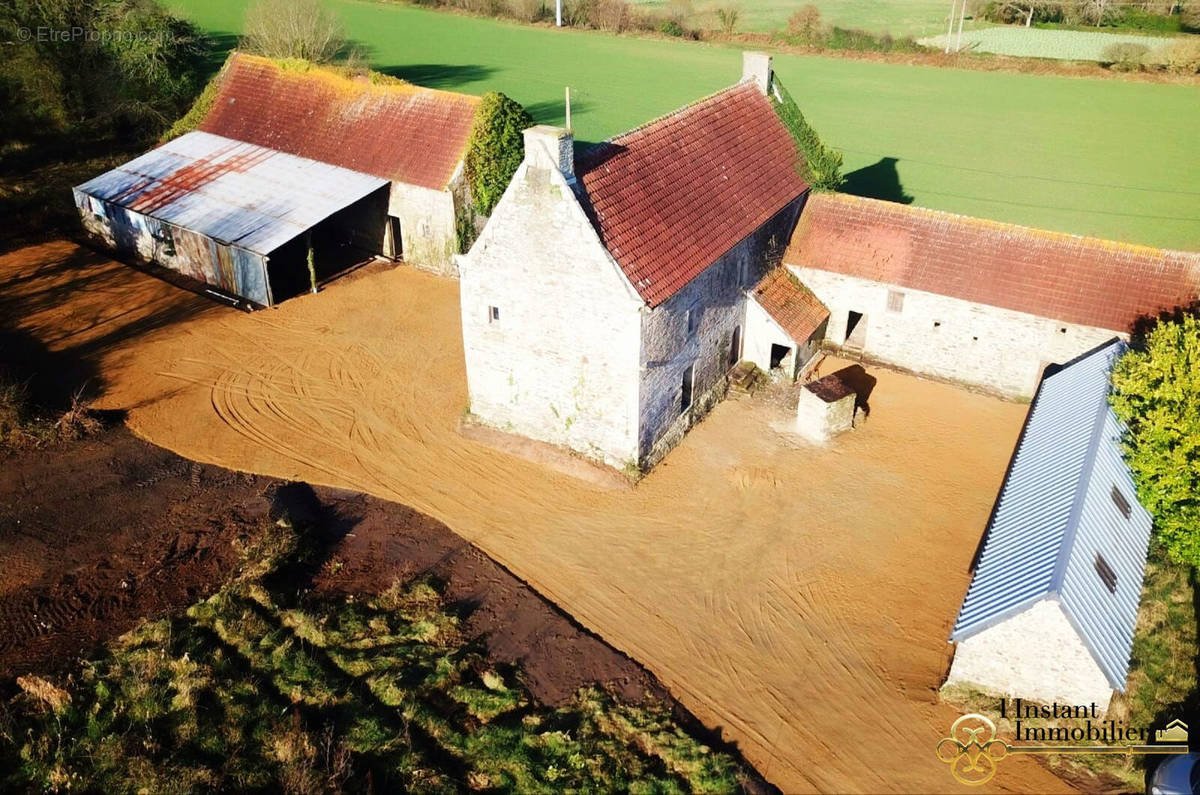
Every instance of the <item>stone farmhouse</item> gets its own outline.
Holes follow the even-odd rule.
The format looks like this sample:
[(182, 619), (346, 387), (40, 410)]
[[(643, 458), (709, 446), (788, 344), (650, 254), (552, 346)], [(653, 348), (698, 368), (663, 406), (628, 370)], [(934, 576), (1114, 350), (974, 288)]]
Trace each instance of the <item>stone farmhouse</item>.
[(921, 374), (956, 381), (1014, 397), (1030, 397), (1046, 364), (1069, 360), (1116, 335), (1126, 338), (1138, 318), (1192, 303), (1200, 296), (1200, 254), (1157, 249), (1041, 230), (841, 194), (819, 194), (809, 199), (784, 259), (788, 267), (830, 310), (825, 343), (860, 356)]
[[(810, 188), (800, 175), (801, 154), (772, 105), (773, 75), (769, 56), (747, 53), (741, 82), (603, 143), (574, 159), (571, 132), (542, 125), (525, 131), (525, 158), (472, 250), (460, 259), (462, 321), (471, 414), (486, 424), (565, 447), (620, 468), (653, 466), (725, 391), (727, 372), (741, 360), (743, 348), (770, 353), (770, 344), (750, 339), (746, 293), (768, 274), (787, 243)], [(823, 317), (814, 297), (786, 276), (764, 286), (764, 312), (790, 310), (779, 322), (757, 317), (755, 323), (793, 346), (792, 363), (801, 361)]]
[(1048, 368), (1034, 399), (984, 539), (971, 582), (950, 638), (958, 646), (946, 684), (965, 684), (997, 694), (1016, 696), (1040, 702), (1108, 705), (1114, 690), (1124, 691), (1141, 595), (1152, 517), (1137, 501), (1135, 485), (1123, 458), (1121, 446), (1122, 427), (1107, 402), (1112, 364), (1126, 348), (1123, 342), (1114, 339), (1064, 365)]

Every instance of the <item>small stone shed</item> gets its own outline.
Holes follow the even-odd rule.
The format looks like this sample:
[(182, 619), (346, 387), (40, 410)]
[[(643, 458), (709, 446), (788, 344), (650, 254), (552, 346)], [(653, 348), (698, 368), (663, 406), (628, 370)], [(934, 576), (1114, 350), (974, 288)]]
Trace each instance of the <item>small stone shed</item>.
[(1112, 364), (1125, 349), (1125, 343), (1115, 339), (1061, 367), (1049, 367), (1036, 395), (988, 527), (974, 574), (950, 638), (958, 646), (946, 684), (968, 684), (988, 692), (1048, 703), (1096, 704), (1105, 710), (1114, 690), (1124, 691), (1140, 600), (1152, 518), (1140, 504), (1121, 450), (1122, 428), (1107, 402)]
[(123, 254), (173, 270), (207, 286), (208, 291), (266, 307), (311, 289), (314, 277), (320, 281), (382, 251), (387, 217), (387, 181), (373, 176), (199, 131), (173, 140), (74, 189), (75, 202), (86, 230)]
[(216, 79), (217, 94), (199, 130), (380, 177), (389, 182), (388, 222), (384, 253), (411, 265), (445, 275), (455, 275), (453, 258), (458, 252), (458, 220), (470, 203), (470, 191), (464, 176), (464, 159), (480, 98), (473, 96), (427, 88), (375, 75), (351, 76), (330, 68), (288, 63), (234, 52)]
[(804, 384), (799, 391), (797, 406), (797, 430), (803, 435), (816, 441), (824, 441), (833, 435), (849, 430), (853, 427), (858, 396), (852, 385), (834, 373)]
[(1045, 364), (1070, 360), (1115, 336), (1127, 336), (1137, 318), (1188, 304), (1200, 297), (1200, 253), (1173, 251), (1065, 234), (842, 194), (821, 193), (809, 198), (783, 261), (831, 312), (825, 338), (850, 353), (922, 374), (966, 383), (1010, 396), (1030, 397)]
[(829, 317), (829, 310), (785, 267), (776, 267), (750, 291), (746, 311), (746, 330), (742, 360), (751, 361), (763, 371), (781, 374), (794, 381), (819, 351)]

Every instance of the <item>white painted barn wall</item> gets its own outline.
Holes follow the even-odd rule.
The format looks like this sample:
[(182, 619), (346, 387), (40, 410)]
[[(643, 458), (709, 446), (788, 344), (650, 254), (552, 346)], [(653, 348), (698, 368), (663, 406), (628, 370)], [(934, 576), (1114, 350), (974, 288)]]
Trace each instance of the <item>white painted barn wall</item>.
[(747, 298), (746, 321), (742, 360), (751, 362), (764, 371), (769, 371), (772, 344), (777, 344), (791, 348), (792, 352), (781, 366), (787, 376), (794, 380), (805, 368), (820, 349), (820, 343), (825, 337), (825, 324), (817, 328), (809, 340), (796, 341), (755, 301), (752, 293)]
[[(557, 170), (530, 167), (526, 162), (518, 170), (470, 253), (459, 259), (464, 346), (471, 413), (488, 425), (578, 451), (620, 469), (638, 461), (639, 358), (642, 302), (601, 243), (566, 179)], [(490, 321), (490, 306), (499, 308), (499, 321)]]
[(1112, 687), (1055, 598), (1048, 598), (1037, 602), (1023, 611), (957, 644), (955, 655), (946, 684), (971, 685), (986, 692), (1044, 703), (1096, 704), (1105, 711), (1113, 694)]
[[(1058, 321), (1029, 314), (810, 268), (789, 267), (831, 311), (825, 339), (837, 345), (844, 343), (848, 311), (865, 313), (867, 325), (863, 353), (873, 359), (918, 373), (973, 385), (1013, 397), (1032, 397), (1045, 364), (1067, 361), (1116, 336), (1128, 337), (1116, 331)], [(901, 311), (888, 310), (888, 292), (904, 293)]]
[(401, 231), (402, 253), (405, 263), (440, 275), (455, 276), (456, 271), (453, 258), (457, 253), (456, 214), (453, 190), (437, 190), (399, 182), (391, 182), (388, 214), (399, 219)]
[[(683, 436), (689, 427), (725, 395), (734, 328), (742, 326), (742, 339), (746, 339), (746, 291), (758, 282), (776, 262), (790, 235), (803, 203), (803, 196), (787, 206), (756, 231), (729, 250), (664, 303), (644, 313), (642, 329), (639, 465), (645, 470), (655, 465)], [(686, 413), (681, 412), (682, 378), (688, 365), (694, 366), (692, 408)], [(696, 314), (693, 333), (687, 332), (689, 310)]]

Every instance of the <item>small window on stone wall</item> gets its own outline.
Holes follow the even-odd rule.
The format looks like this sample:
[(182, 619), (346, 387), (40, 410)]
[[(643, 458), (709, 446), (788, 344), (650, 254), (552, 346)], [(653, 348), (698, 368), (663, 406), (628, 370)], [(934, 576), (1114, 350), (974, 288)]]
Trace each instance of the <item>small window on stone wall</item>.
[(686, 311), (685, 324), (687, 333), (689, 337), (694, 334), (698, 325), (698, 312), (694, 307)]
[(904, 301), (904, 293), (897, 291), (888, 291), (887, 300), (887, 309), (892, 312), (902, 313)]
[(500, 312), (498, 307), (494, 306), (489, 306), (488, 313), (489, 323), (498, 323), (500, 316)]
[(1117, 579), (1116, 574), (1101, 554), (1097, 552), (1095, 562), (1095, 568), (1099, 577), (1105, 586), (1110, 592), (1115, 594)]

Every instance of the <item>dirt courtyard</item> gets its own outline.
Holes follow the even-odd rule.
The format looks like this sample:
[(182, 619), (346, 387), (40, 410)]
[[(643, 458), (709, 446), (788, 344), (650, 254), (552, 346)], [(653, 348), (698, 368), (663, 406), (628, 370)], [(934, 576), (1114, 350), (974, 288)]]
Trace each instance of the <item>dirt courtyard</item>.
[[(960, 791), (933, 749), (959, 713), (937, 702), (936, 689), (949, 662), (948, 633), (968, 580), (968, 569), (1027, 408), (877, 368), (867, 425), (817, 448), (782, 430), (787, 416), (761, 400), (725, 401), (634, 490), (606, 489), (470, 440), (457, 431), (467, 402), (456, 282), (401, 268), (362, 273), (272, 310), (248, 315), (220, 308), (61, 242), (0, 255), (0, 308), (21, 330), (62, 356), (86, 350), (102, 388), (99, 408), (125, 409), (133, 432), (186, 457), (239, 470), (361, 490), (408, 505), (448, 525), (613, 645), (645, 664), (695, 715), (736, 743), (762, 774), (785, 791)], [(1025, 792), (1061, 791), (1067, 787), (1033, 761), (1006, 759), (994, 780), (998, 788)], [(114, 335), (130, 312), (165, 319)]]

